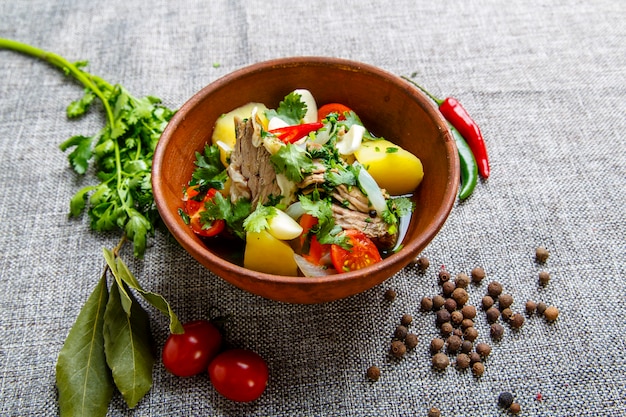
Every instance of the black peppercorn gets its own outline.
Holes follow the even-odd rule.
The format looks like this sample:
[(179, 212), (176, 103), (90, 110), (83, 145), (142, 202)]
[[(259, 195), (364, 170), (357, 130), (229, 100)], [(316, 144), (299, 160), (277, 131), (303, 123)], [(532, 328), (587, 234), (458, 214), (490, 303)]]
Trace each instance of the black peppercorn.
[(459, 273), (455, 278), (455, 284), (457, 288), (467, 288), (470, 282), (470, 279), (468, 275), (464, 273)]
[(466, 329), (465, 328), (464, 335), (465, 340), (467, 340), (471, 342), (473, 342), (477, 339), (478, 335), (478, 331), (474, 327), (470, 327)]
[(392, 289), (387, 289), (384, 295), (385, 300), (390, 301), (394, 301), (397, 295), (396, 291)]
[(475, 362), (472, 366), (472, 371), (474, 375), (474, 376), (479, 377), (484, 373), (485, 368), (483, 363), (481, 362)]
[(550, 279), (550, 275), (549, 273), (545, 271), (541, 271), (539, 274), (539, 281), (540, 285), (545, 286), (549, 283)]
[(536, 311), (537, 307), (537, 305), (534, 301), (530, 300), (528, 300), (525, 305), (526, 310), (527, 314), (531, 315), (532, 314)]
[(394, 332), (394, 337), (400, 340), (404, 340), (406, 337), (408, 333), (408, 328), (402, 325), (398, 325), (400, 326), (397, 326)]
[(490, 333), (491, 337), (495, 340), (497, 340), (501, 339), (504, 333), (504, 328), (501, 324), (497, 323), (493, 323), (490, 327)]
[(406, 352), (406, 346), (402, 341), (396, 340), (391, 343), (391, 347), (390, 351), (393, 356), (398, 358), (403, 356)]
[(420, 304), (422, 312), (423, 311), (429, 311), (433, 309), (433, 300), (429, 297), (423, 297), (421, 300)]
[(464, 318), (469, 319), (474, 319), (476, 316), (476, 309), (474, 306), (470, 305), (466, 305), (462, 307), (461, 311)]
[(467, 369), (470, 365), (470, 358), (467, 354), (463, 353), (459, 353), (461, 354), (457, 355), (456, 362), (456, 366), (460, 369)]
[(536, 261), (539, 263), (544, 263), (548, 258), (549, 257), (549, 253), (545, 247), (537, 247), (535, 253)]
[(405, 344), (407, 348), (408, 349), (412, 349), (416, 347), (418, 343), (418, 336), (412, 333), (410, 333), (406, 335), (405, 340)]
[(509, 307), (513, 304), (513, 298), (511, 295), (507, 294), (501, 294), (498, 298), (498, 304), (500, 309), (502, 310)]
[(429, 259), (425, 256), (420, 256), (416, 261), (416, 265), (420, 271), (425, 271), (430, 265)]
[(467, 302), (469, 300), (469, 296), (466, 290), (462, 288), (456, 288), (452, 293), (452, 297), (456, 302), (458, 306), (464, 306)]
[(376, 366), (370, 366), (367, 370), (366, 374), (369, 379), (373, 381), (377, 381), (379, 379), (380, 375), (380, 369)]
[(403, 314), (402, 318), (401, 319), (401, 324), (405, 326), (409, 326), (412, 322), (413, 319), (411, 315), (409, 314)]
[(439, 283), (442, 284), (450, 280), (450, 273), (447, 271), (442, 269), (438, 274)]
[(461, 352), (464, 353), (468, 354), (472, 351), (473, 347), (473, 343), (471, 341), (467, 340), (463, 340), (462, 344), (461, 345)]
[(511, 316), (511, 317), (509, 321), (510, 326), (515, 329), (518, 329), (522, 327), (524, 323), (524, 318), (521, 314), (517, 313), (516, 313)]
[(430, 346), (430, 350), (432, 354), (439, 352), (443, 347), (445, 343), (443, 339), (439, 338), (435, 338), (431, 340)]
[(495, 307), (491, 307), (485, 312), (487, 320), (489, 323), (493, 323), (497, 321), (500, 315), (500, 311), (496, 308)]
[(432, 359), (432, 364), (435, 369), (440, 370), (444, 370), (449, 364), (449, 359), (447, 355), (443, 353), (439, 352), (434, 355)]
[(463, 320), (463, 315), (461, 311), (456, 310), (451, 312), (451, 322), (455, 325), (457, 326), (461, 324)]
[(447, 281), (443, 283), (442, 287), (442, 291), (444, 296), (449, 297), (453, 292), (456, 288), (455, 283), (451, 281)]
[(488, 344), (483, 342), (479, 342), (476, 346), (476, 351), (480, 356), (484, 358), (488, 356), (491, 352), (491, 348)]
[(498, 405), (503, 408), (508, 409), (511, 405), (513, 403), (514, 399), (513, 395), (509, 392), (503, 392), (499, 394), (498, 399)]
[(440, 330), (442, 335), (446, 336), (451, 334), (454, 329), (451, 323), (450, 322), (446, 322), (442, 324)]
[(472, 281), (477, 284), (478, 284), (484, 279), (486, 275), (484, 269), (481, 267), (476, 267), (472, 269), (471, 274)]
[(475, 326), (474, 325), (474, 321), (470, 319), (463, 319), (462, 323), (461, 321), (461, 326), (463, 330), (467, 329), (467, 328)]
[(508, 321), (510, 320), (513, 315), (513, 311), (510, 308), (506, 307), (508, 308), (504, 308), (501, 313), (503, 320)]
[(457, 309), (457, 305), (456, 301), (452, 298), (447, 298), (444, 304), (444, 308), (450, 312), (452, 312), (456, 310)]
[(490, 308), (494, 305), (494, 299), (490, 296), (489, 295), (485, 295), (482, 299), (482, 305), (484, 310), (486, 310)]
[(435, 311), (440, 310), (443, 306), (445, 302), (445, 298), (444, 297), (440, 295), (437, 295), (432, 298), (433, 306), (433, 310)]
[(495, 299), (496, 298), (502, 293), (503, 289), (502, 285), (499, 282), (493, 281), (488, 284), (487, 291), (488, 295)]
[(539, 302), (537, 305), (537, 313), (542, 316), (547, 308), (547, 304), (543, 302)]
[(428, 417), (440, 417), (440, 410), (435, 407), (431, 407), (428, 413)]
[(436, 324), (439, 328), (444, 323), (448, 322), (451, 320), (451, 316), (449, 311), (442, 309), (443, 310), (438, 310), (436, 313)]
[(453, 336), (448, 337), (447, 342), (446, 340), (448, 354), (449, 353), (456, 353), (460, 349), (462, 341), (461, 338), (455, 335), (451, 335)]

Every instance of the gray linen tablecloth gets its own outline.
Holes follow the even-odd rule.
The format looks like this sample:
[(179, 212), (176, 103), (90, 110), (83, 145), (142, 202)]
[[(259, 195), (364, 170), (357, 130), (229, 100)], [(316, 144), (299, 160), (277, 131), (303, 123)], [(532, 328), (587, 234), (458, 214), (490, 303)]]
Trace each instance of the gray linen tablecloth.
[[(270, 58), (306, 55), (334, 56), (365, 62), (399, 75), (412, 75), (438, 96), (456, 96), (479, 122), (489, 147), (493, 175), (480, 183), (469, 200), (456, 204), (442, 231), (424, 251), (432, 265), (423, 275), (410, 266), (375, 288), (351, 298), (321, 305), (290, 305), (266, 300), (239, 290), (204, 269), (162, 231), (151, 239), (144, 261), (124, 257), (145, 287), (164, 294), (184, 322), (206, 316), (215, 308), (232, 315), (227, 337), (232, 345), (253, 349), (266, 358), (271, 370), (269, 387), (259, 400), (242, 406), (217, 395), (206, 376), (181, 379), (168, 374), (157, 362), (152, 391), (131, 411), (116, 392), (109, 415), (164, 416), (425, 416), (432, 405), (440, 408), (443, 416), (507, 416), (496, 403), (499, 392), (511, 391), (527, 416), (626, 416), (626, 250), (626, 197), (626, 2), (613, 0), (583, 1), (397, 1), (349, 0), (341, 2), (255, 1), (118, 1), (38, 0), (0, 3), (0, 36), (28, 43), (74, 60), (90, 60), (89, 71), (111, 82), (120, 83), (136, 96), (156, 95), (169, 107), (177, 108), (202, 87), (238, 68)], [(113, 248), (120, 235), (91, 232), (86, 218), (68, 220), (68, 199), (91, 178), (77, 178), (57, 145), (74, 134), (93, 134), (104, 122), (99, 110), (78, 121), (67, 121), (64, 107), (82, 94), (80, 86), (46, 63), (0, 49), (0, 416), (57, 415), (55, 363), (68, 331), (103, 270), (102, 247)], [(492, 344), (484, 314), (476, 320), (480, 339), (494, 346), (481, 379), (452, 368), (437, 373), (430, 367), (429, 341), (438, 334), (432, 313), (419, 312), (420, 298), (440, 292), (436, 273), (443, 264), (453, 275), (480, 266), (486, 270), (487, 280), (470, 290), (470, 302), (478, 305), (489, 281), (498, 280), (515, 298), (514, 311), (523, 311), (525, 300), (532, 299), (556, 305), (562, 313), (554, 325), (536, 316), (528, 317), (521, 331), (506, 330), (502, 341)], [(419, 345), (401, 360), (392, 360), (388, 353), (392, 332), (404, 312), (414, 315), (411, 330), (419, 336)], [(149, 309), (157, 350), (167, 338), (167, 322), (153, 309)], [(534, 250), (545, 245), (551, 256), (543, 267), (534, 262)], [(365, 370), (377, 364), (383, 373), (376, 383), (366, 379)], [(553, 277), (547, 287), (539, 287), (536, 274), (545, 269)], [(399, 294), (393, 303), (386, 302), (382, 294), (391, 287)]]

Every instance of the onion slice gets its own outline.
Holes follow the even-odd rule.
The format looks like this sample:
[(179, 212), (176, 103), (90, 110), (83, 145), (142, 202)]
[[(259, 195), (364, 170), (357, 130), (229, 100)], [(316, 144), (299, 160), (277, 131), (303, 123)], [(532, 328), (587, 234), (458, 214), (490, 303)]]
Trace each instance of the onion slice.
[(306, 277), (320, 277), (332, 275), (337, 273), (335, 269), (331, 268), (328, 268), (316, 265), (308, 261), (300, 255), (294, 253), (294, 259), (296, 263), (302, 272)]
[(360, 163), (356, 162), (353, 164), (359, 167), (358, 181), (362, 190), (367, 196), (372, 206), (377, 212), (380, 215), (387, 210), (387, 206), (386, 201), (380, 188), (373, 177), (371, 175)]

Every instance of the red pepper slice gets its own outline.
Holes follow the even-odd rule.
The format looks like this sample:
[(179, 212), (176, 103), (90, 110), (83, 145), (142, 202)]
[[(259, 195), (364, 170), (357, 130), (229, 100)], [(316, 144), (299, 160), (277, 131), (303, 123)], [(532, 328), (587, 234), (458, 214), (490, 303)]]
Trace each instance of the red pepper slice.
[(459, 132), (467, 142), (470, 147), (478, 165), (478, 170), (481, 176), (486, 179), (490, 174), (490, 165), (485, 142), (478, 125), (471, 117), (464, 107), (455, 98), (449, 97), (443, 100), (436, 97), (409, 78), (403, 77), (406, 80), (413, 84), (439, 105), (438, 106), (439, 110), (446, 120), (452, 124)]
[(309, 123), (284, 127), (271, 130), (268, 132), (274, 135), (283, 142), (291, 144), (306, 136), (310, 133), (318, 130), (324, 126), (322, 122), (315, 122)]

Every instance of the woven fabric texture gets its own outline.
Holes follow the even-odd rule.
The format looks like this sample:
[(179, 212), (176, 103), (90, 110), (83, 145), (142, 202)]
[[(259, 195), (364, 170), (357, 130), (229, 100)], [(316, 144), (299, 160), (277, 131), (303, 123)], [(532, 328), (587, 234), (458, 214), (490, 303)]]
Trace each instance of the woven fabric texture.
[[(199, 89), (234, 70), (259, 61), (286, 56), (322, 55), (361, 61), (399, 75), (413, 76), (438, 96), (456, 96), (480, 124), (489, 149), (492, 173), (466, 202), (456, 204), (442, 230), (423, 252), (432, 264), (423, 274), (411, 265), (374, 289), (347, 299), (320, 305), (293, 305), (270, 301), (241, 291), (207, 271), (161, 231), (151, 240), (144, 260), (125, 259), (145, 288), (164, 294), (184, 322), (221, 311), (232, 315), (226, 336), (233, 345), (257, 350), (270, 364), (270, 384), (261, 399), (249, 404), (237, 404), (219, 397), (206, 376), (182, 379), (169, 375), (157, 361), (152, 390), (132, 411), (127, 408), (119, 393), (115, 393), (108, 414), (114, 416), (425, 416), (432, 405), (440, 408), (443, 416), (505, 416), (497, 401), (498, 393), (510, 390), (526, 416), (626, 416), (626, 215), (626, 3), (617, 0), (579, 1), (376, 1), (372, 0), (320, 1), (125, 1), (33, 0), (22, 2), (0, 2), (0, 35), (57, 53), (73, 61), (89, 60), (89, 72), (126, 87), (135, 96), (156, 95), (170, 108), (178, 108)], [(0, 416), (49, 416), (58, 415), (55, 368), (58, 353), (80, 309), (95, 286), (104, 267), (102, 248), (113, 248), (120, 235), (91, 232), (87, 218), (68, 219), (69, 198), (92, 178), (78, 178), (57, 145), (72, 135), (95, 133), (103, 124), (103, 115), (97, 111), (80, 120), (68, 121), (64, 107), (81, 95), (81, 87), (45, 62), (0, 49), (0, 399)], [(477, 317), (478, 340), (493, 344), (482, 378), (449, 366), (443, 373), (432, 370), (429, 343), (438, 333), (433, 314), (420, 312), (420, 298), (441, 293), (436, 276), (442, 265), (454, 275), (481, 265), (488, 274), (482, 284), (469, 288), (470, 302), (478, 306), (489, 281), (499, 281), (514, 298), (513, 310), (523, 312), (525, 300), (543, 301), (560, 309), (559, 319), (551, 325), (535, 314), (517, 332), (506, 326), (501, 342), (492, 342), (483, 312)], [(419, 336), (418, 346), (399, 361), (388, 354), (393, 330), (405, 312), (414, 315), (410, 330)], [(156, 348), (161, 349), (168, 333), (166, 320), (149, 308)], [(535, 263), (534, 250), (544, 245), (551, 253), (545, 266)], [(369, 365), (380, 366), (381, 378), (373, 383), (364, 376)], [(546, 287), (538, 286), (537, 275), (548, 270), (552, 279)], [(398, 297), (390, 304), (382, 295), (392, 287)]]

